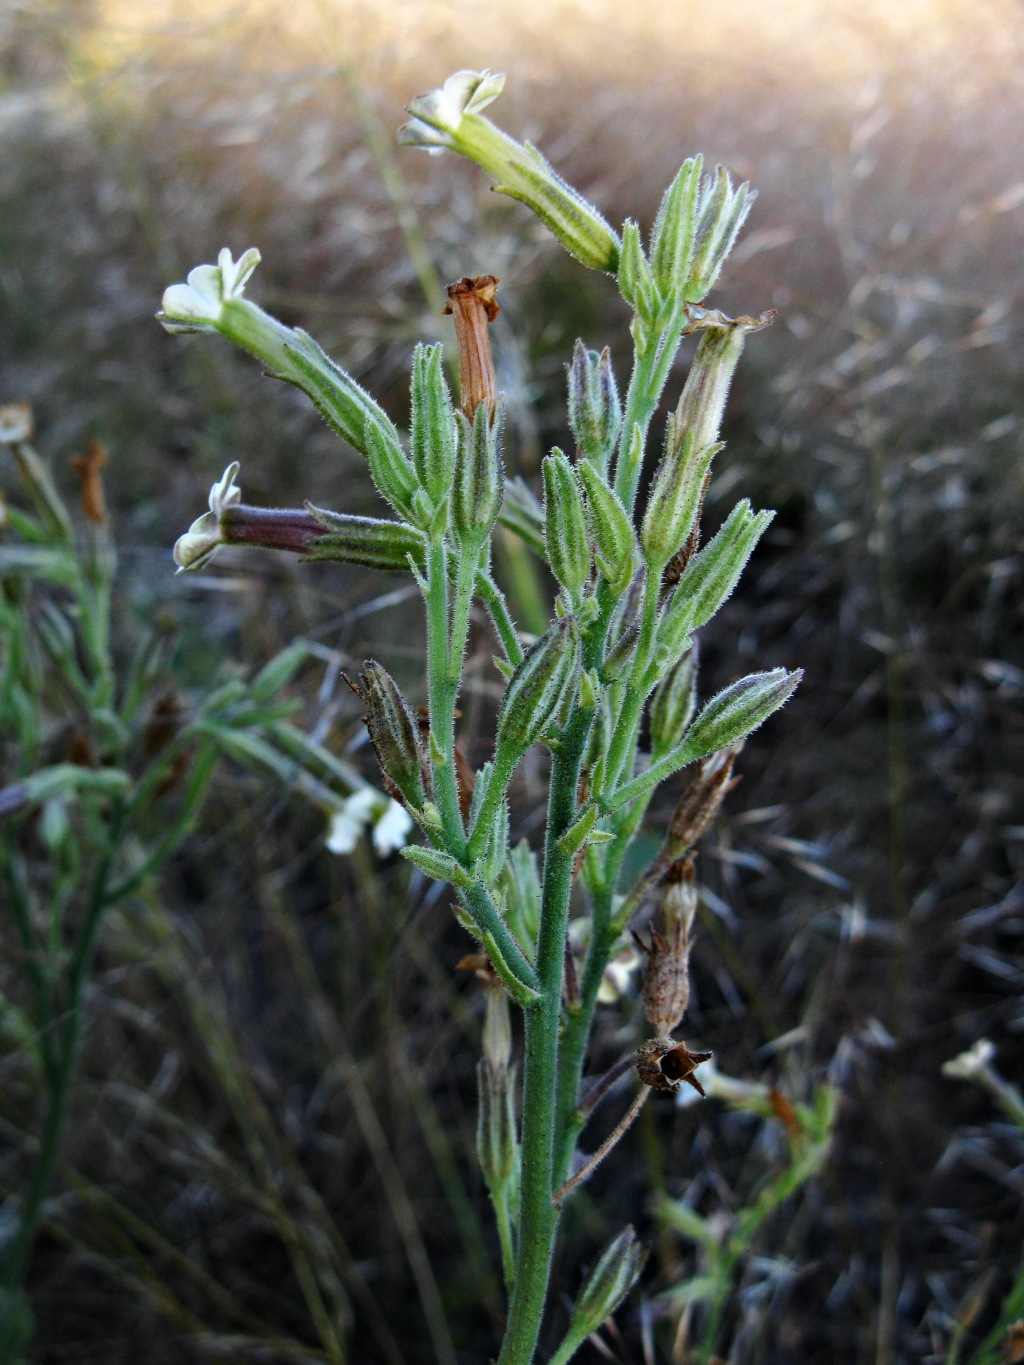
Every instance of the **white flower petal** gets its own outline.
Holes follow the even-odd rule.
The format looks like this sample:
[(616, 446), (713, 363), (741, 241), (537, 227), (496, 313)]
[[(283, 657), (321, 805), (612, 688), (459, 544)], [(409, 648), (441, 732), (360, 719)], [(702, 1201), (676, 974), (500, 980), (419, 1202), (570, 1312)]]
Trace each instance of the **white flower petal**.
[(967, 1080), (975, 1078), (989, 1067), (994, 1059), (996, 1051), (994, 1043), (989, 1039), (981, 1038), (971, 1048), (946, 1062), (942, 1067), (942, 1073), (947, 1077)]
[(193, 522), (188, 531), (177, 540), (173, 548), (173, 556), (179, 572), (199, 569), (209, 561), (221, 543), (219, 519), (208, 511)]
[(350, 854), (356, 848), (364, 826), (361, 822), (353, 819), (342, 809), (334, 813), (330, 822), (325, 846), (330, 852), (340, 855)]
[(226, 468), (221, 477), (211, 488), (209, 496), (209, 505), (210, 511), (218, 520), (225, 508), (238, 504), (241, 500), (241, 491), (234, 481), (240, 470), (240, 465), (239, 461), (234, 461)]
[(211, 300), (207, 293), (198, 290), (187, 284), (179, 284), (170, 285), (163, 293), (161, 308), (161, 320), (165, 326), (169, 323), (194, 323), (210, 325), (219, 321), (221, 306), (219, 300)]
[(435, 155), (443, 151), (454, 147), (454, 142), (450, 134), (434, 127), (420, 119), (415, 117), (398, 129), (397, 140), (400, 145), (420, 147)]
[(373, 830), (373, 842), (377, 854), (382, 857), (400, 849), (404, 846), (413, 827), (413, 820), (404, 807), (397, 801), (391, 799), (384, 813), (376, 823)]
[(502, 92), (505, 82), (505, 74), (486, 70), (477, 73), (463, 72), (456, 74), (463, 76), (472, 76), (474, 82), (471, 88), (467, 88), (462, 111), (468, 114), (478, 113), (492, 103)]

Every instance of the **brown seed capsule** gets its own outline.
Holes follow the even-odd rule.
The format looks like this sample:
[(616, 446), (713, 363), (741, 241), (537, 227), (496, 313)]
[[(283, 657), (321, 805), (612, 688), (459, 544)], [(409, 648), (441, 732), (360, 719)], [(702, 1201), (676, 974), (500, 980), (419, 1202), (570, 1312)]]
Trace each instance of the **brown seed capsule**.
[(487, 403), (488, 418), (494, 417), (498, 394), (488, 331), (489, 324), (498, 316), (499, 308), (495, 296), (499, 280), (491, 274), (473, 278), (465, 277), (447, 287), (449, 302), (443, 312), (452, 315), (455, 323), (459, 362), (459, 379), (462, 410), (471, 421), (480, 403)]
[(655, 1038), (646, 1042), (638, 1051), (636, 1057), (637, 1070), (641, 1080), (645, 1085), (663, 1092), (674, 1093), (680, 1083), (685, 1081), (703, 1097), (705, 1093), (701, 1084), (694, 1074), (697, 1066), (711, 1058), (711, 1053), (690, 1052), (685, 1043), (680, 1043), (670, 1038)]
[(643, 984), (643, 994), (648, 1021), (658, 1037), (668, 1037), (683, 1019), (689, 998), (689, 960), (692, 943), (691, 930), (697, 904), (695, 870), (691, 858), (673, 864), (665, 878), (657, 928), (651, 928), (648, 944), (636, 935), (637, 942), (648, 955)]

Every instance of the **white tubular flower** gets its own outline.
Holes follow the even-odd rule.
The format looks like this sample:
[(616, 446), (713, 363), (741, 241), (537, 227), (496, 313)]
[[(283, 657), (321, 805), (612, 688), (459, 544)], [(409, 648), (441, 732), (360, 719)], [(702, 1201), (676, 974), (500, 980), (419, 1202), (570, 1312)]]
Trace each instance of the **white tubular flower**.
[(989, 1069), (996, 1053), (995, 1044), (990, 1040), (982, 1037), (969, 1049), (944, 1063), (942, 1067), (942, 1075), (955, 1079), (974, 1080), (986, 1073)]
[(404, 145), (421, 147), (434, 154), (456, 147), (455, 141), (464, 115), (480, 113), (502, 92), (505, 80), (504, 74), (486, 70), (479, 72), (460, 70), (448, 78), (442, 87), (413, 100), (407, 109), (413, 118), (398, 131), (398, 141)]
[(413, 826), (413, 820), (405, 808), (399, 802), (391, 799), (383, 814), (374, 825), (372, 838), (375, 850), (381, 858), (401, 849), (406, 843)]
[(187, 283), (173, 284), (164, 291), (161, 310), (156, 317), (170, 333), (216, 331), (222, 318), (224, 304), (242, 297), (246, 283), (262, 257), (256, 248), (248, 248), (235, 263), (228, 248), (221, 248), (217, 265), (202, 264), (192, 269), (187, 276)]
[(221, 477), (211, 488), (209, 498), (209, 510), (192, 523), (187, 532), (177, 540), (173, 548), (173, 556), (180, 572), (200, 569), (208, 562), (222, 543), (221, 516), (227, 508), (240, 503), (242, 491), (234, 481), (241, 467), (236, 460), (227, 467)]
[(380, 804), (381, 797), (372, 787), (366, 786), (358, 789), (332, 814), (327, 835), (326, 846), (330, 852), (341, 855), (349, 854), (354, 851), (365, 828), (369, 824)]

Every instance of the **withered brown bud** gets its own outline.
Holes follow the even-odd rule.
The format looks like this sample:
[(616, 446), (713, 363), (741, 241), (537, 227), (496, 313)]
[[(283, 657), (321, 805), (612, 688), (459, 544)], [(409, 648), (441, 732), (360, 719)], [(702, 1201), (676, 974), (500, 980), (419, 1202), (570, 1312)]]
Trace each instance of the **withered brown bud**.
[(648, 1020), (657, 1037), (668, 1037), (680, 1023), (685, 1013), (689, 997), (689, 959), (692, 942), (691, 929), (697, 903), (695, 871), (692, 860), (686, 859), (672, 866), (664, 881), (657, 928), (651, 927), (649, 940), (646, 944), (637, 934), (636, 940), (648, 955), (643, 982), (643, 995)]
[(694, 778), (687, 787), (674, 812), (669, 825), (667, 845), (673, 857), (678, 858), (691, 849), (702, 836), (717, 814), (724, 798), (731, 786), (733, 769), (738, 746), (711, 755), (699, 761)]
[(495, 299), (499, 280), (490, 274), (474, 278), (465, 277), (447, 287), (449, 302), (443, 311), (453, 316), (458, 349), (460, 394), (462, 411), (471, 421), (479, 405), (485, 402), (489, 419), (494, 417), (498, 394), (488, 329), (490, 323), (497, 317), (500, 308)]
[(403, 798), (414, 809), (421, 808), (425, 800), (423, 777), (426, 767), (426, 756), (415, 715), (390, 674), (378, 663), (372, 660), (367, 662), (359, 677), (358, 687), (346, 679), (366, 705), (365, 721), (375, 753), (392, 795)]
[(645, 1043), (636, 1053), (636, 1063), (639, 1076), (643, 1084), (663, 1092), (674, 1093), (681, 1082), (686, 1082), (704, 1098), (705, 1093), (701, 1084), (694, 1074), (697, 1066), (711, 1058), (711, 1053), (691, 1052), (684, 1043), (677, 1042), (669, 1038), (654, 1038)]
[(81, 483), (81, 500), (84, 513), (88, 521), (96, 525), (102, 525), (107, 521), (107, 516), (101, 471), (109, 463), (109, 455), (104, 445), (96, 438), (89, 442), (85, 455), (72, 457), (68, 464), (79, 474)]

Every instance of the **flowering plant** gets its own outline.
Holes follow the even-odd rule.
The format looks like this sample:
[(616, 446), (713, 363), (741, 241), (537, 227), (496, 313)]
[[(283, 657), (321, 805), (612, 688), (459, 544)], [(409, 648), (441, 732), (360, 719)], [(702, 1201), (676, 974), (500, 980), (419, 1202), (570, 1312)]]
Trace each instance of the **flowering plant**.
[[(423, 596), (426, 618), (427, 721), (422, 722), (385, 668), (370, 661), (353, 684), (394, 807), (424, 838), (402, 852), (424, 873), (455, 888), (460, 920), (481, 945), (476, 961), (488, 998), (480, 1077), (479, 1159), (494, 1204), (510, 1303), (500, 1365), (527, 1365), (536, 1352), (562, 1204), (597, 1162), (578, 1153), (579, 1139), (611, 1080), (583, 1085), (588, 1045), (609, 963), (625, 930), (651, 899), (659, 903), (644, 949), (644, 1004), (652, 1035), (635, 1056), (639, 1087), (627, 1121), (653, 1090), (702, 1089), (698, 1068), (707, 1057), (674, 1037), (685, 1015), (697, 890), (691, 852), (728, 790), (738, 746), (792, 694), (801, 675), (778, 668), (741, 679), (697, 707), (695, 634), (726, 601), (772, 515), (739, 503), (713, 538), (701, 546), (701, 515), (729, 384), (748, 335), (769, 324), (772, 315), (732, 318), (703, 306), (754, 199), (721, 168), (706, 176), (699, 156), (686, 161), (664, 196), (647, 245), (632, 220), (619, 233), (528, 144), (517, 143), (482, 115), (504, 84), (494, 72), (461, 72), (410, 105), (402, 143), (470, 156), (496, 181), (496, 188), (527, 205), (580, 264), (610, 274), (632, 310), (633, 370), (623, 402), (608, 356), (577, 343), (567, 374), (574, 456), (554, 448), (543, 462), (543, 497), (505, 475), (503, 401), (494, 377), (488, 329), (498, 307), (493, 276), (462, 279), (448, 289), (458, 348), (460, 401), (451, 400), (439, 346), (418, 345), (413, 357), (411, 429), (407, 443), (383, 409), (303, 331), (284, 327), (241, 294), (259, 256), (252, 248), (235, 263), (228, 251), (165, 291), (160, 319), (169, 330), (215, 331), (251, 351), (272, 374), (303, 389), (337, 433), (362, 454), (392, 517), (363, 518), (318, 508), (260, 510), (242, 504), (232, 465), (212, 491), (209, 508), (174, 548), (180, 568), (196, 569), (222, 544), (259, 545), (412, 573)], [(455, 716), (475, 603), (487, 611), (502, 652), (495, 663), (505, 682), (490, 758), (473, 771), (458, 748)], [(492, 568), (492, 540), (499, 521), (517, 533), (550, 569), (559, 587), (550, 624), (538, 639), (522, 638)], [(623, 1301), (643, 1258), (629, 1227), (610, 1244), (581, 1290), (555, 1361), (563, 1362)], [(548, 814), (542, 851), (511, 842), (513, 779), (526, 752), (539, 743), (550, 751)], [(632, 885), (623, 883), (626, 860), (656, 787), (687, 765), (697, 765), (657, 856)], [(684, 334), (699, 337), (692, 368), (660, 441), (650, 431)], [(577, 965), (568, 931), (574, 894), (587, 912), (586, 951)], [(525, 1039), (520, 1092), (508, 1021), (510, 1003), (522, 1010)], [(658, 446), (650, 490), (640, 505), (641, 478), (650, 446)], [(338, 820), (335, 842), (346, 843), (354, 821), (346, 811)]]

